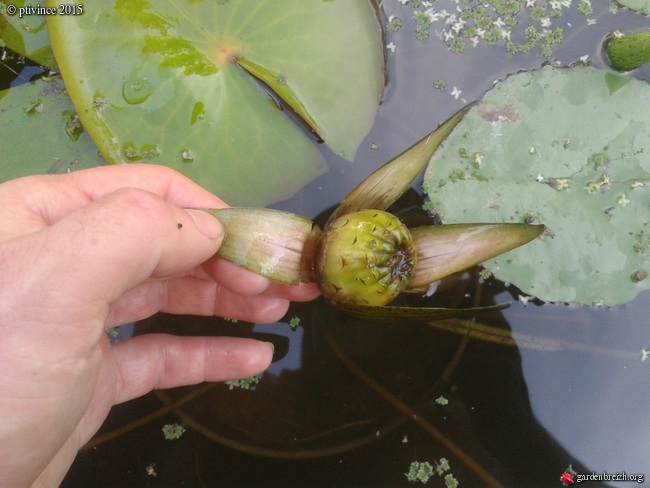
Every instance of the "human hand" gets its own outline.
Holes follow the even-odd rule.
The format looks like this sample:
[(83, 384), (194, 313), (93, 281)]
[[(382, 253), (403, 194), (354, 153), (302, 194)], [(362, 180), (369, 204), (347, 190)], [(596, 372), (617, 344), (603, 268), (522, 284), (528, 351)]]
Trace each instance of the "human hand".
[(0, 185), (0, 418), (0, 486), (54, 486), (60, 483), (81, 447), (95, 434), (113, 405), (138, 397), (154, 389), (247, 377), (265, 370), (272, 358), (272, 345), (250, 339), (219, 337), (178, 337), (160, 334), (144, 335), (110, 345), (105, 329), (145, 318), (159, 311), (182, 314), (217, 315), (255, 322), (274, 322), (285, 314), (290, 300), (309, 300), (319, 295), (315, 285), (289, 287), (276, 284), (214, 256), (224, 236), (222, 225), (209, 214), (183, 207), (223, 208), (225, 203), (172, 170), (151, 165), (126, 165), (91, 169), (63, 175), (38, 176), (19, 179)]

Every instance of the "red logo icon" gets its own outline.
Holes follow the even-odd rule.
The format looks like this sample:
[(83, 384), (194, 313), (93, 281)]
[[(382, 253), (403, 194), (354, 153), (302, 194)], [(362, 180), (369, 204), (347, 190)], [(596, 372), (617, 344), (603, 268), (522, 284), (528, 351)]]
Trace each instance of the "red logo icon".
[(562, 474), (560, 478), (561, 483), (562, 482), (563, 486), (570, 486), (574, 484), (575, 482), (574, 477), (575, 473), (570, 465)]

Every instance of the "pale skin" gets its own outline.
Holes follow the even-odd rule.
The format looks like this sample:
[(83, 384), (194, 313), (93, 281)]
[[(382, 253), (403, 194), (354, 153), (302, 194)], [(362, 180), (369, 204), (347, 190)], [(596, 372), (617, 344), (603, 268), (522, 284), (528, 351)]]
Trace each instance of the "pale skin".
[(221, 337), (182, 337), (159, 334), (144, 335), (110, 345), (106, 329), (149, 317), (159, 311), (181, 314), (214, 315), (261, 323), (278, 321), (286, 312), (290, 301), (307, 301), (319, 295), (314, 284), (291, 287), (278, 285), (214, 256), (225, 234), (220, 222), (206, 213), (185, 208), (218, 208), (226, 206), (222, 201), (172, 170), (152, 165), (124, 165), (80, 171), (65, 175), (28, 177), (0, 185), (0, 432), (0, 487), (56, 486), (61, 482), (80, 448), (96, 433), (112, 406), (140, 396), (154, 389), (253, 376), (268, 368), (274, 352), (270, 344), (249, 339)]

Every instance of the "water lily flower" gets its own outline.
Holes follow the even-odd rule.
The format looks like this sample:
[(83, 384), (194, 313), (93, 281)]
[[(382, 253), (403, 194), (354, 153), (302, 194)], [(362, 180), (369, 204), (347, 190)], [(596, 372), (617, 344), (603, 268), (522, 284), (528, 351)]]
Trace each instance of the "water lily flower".
[(545, 226), (512, 223), (502, 224), (453, 224), (426, 226), (409, 229), (395, 216), (384, 211), (407, 190), (441, 143), (465, 114), (466, 108), (454, 116), (429, 135), (373, 173), (347, 195), (332, 214), (322, 230), (307, 218), (279, 210), (252, 208), (234, 208), (207, 210), (224, 224), (227, 235), (218, 253), (223, 258), (275, 281), (291, 285), (316, 281), (325, 299), (334, 307), (357, 317), (376, 319), (402, 319), (425, 321), (461, 315), (472, 315), (481, 310), (500, 308), (504, 306), (461, 309), (406, 307), (389, 305), (401, 293), (426, 293), (430, 284), (448, 275), (468, 268), (528, 242), (541, 234)]

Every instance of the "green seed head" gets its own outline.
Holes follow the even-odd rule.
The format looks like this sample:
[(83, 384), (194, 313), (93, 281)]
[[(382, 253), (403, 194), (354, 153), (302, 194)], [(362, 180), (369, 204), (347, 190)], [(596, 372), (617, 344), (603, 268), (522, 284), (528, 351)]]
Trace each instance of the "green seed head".
[(412, 276), (416, 262), (416, 249), (409, 231), (398, 218), (386, 212), (378, 210), (364, 210), (343, 215), (334, 220), (321, 238), (316, 252), (315, 265), (318, 284), (325, 298), (334, 303), (344, 303), (369, 306), (382, 306), (393, 300), (405, 287)]

